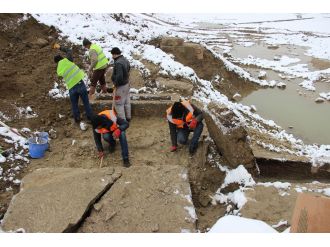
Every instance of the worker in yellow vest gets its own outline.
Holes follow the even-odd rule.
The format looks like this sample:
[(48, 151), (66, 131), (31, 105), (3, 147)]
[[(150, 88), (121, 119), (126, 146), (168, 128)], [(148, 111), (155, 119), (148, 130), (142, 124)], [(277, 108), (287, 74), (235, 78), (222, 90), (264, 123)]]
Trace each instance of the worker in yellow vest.
[(124, 166), (129, 168), (130, 164), (129, 159), (128, 146), (125, 131), (129, 127), (129, 123), (124, 119), (120, 118), (117, 114), (115, 110), (105, 110), (92, 117), (92, 121), (94, 139), (98, 152), (99, 158), (104, 158), (104, 151), (101, 139), (101, 135), (105, 141), (109, 143), (109, 153), (114, 152), (116, 143), (115, 139), (119, 139), (121, 147), (121, 152)]
[(66, 86), (69, 91), (69, 93), (72, 109), (74, 120), (78, 125), (81, 122), (80, 113), (78, 105), (79, 97), (80, 97), (83, 103), (86, 115), (89, 120), (90, 120), (93, 114), (92, 108), (89, 103), (88, 93), (85, 84), (83, 80), (85, 76), (84, 71), (79, 68), (73, 61), (72, 53), (71, 49), (66, 48), (59, 45), (55, 43), (54, 48), (66, 53), (66, 58), (65, 58), (58, 54), (59, 55), (54, 56), (54, 60), (57, 65), (57, 75), (63, 78), (65, 82)]
[(194, 132), (189, 146), (189, 152), (192, 156), (198, 148), (198, 142), (203, 130), (203, 115), (202, 111), (188, 101), (183, 100), (181, 101), (175, 102), (172, 106), (168, 108), (166, 112), (169, 125), (171, 139), (172, 145), (170, 151), (174, 153), (177, 149), (177, 142), (183, 145), (188, 144), (188, 139), (190, 132)]
[(98, 82), (100, 83), (102, 93), (107, 93), (107, 88), (105, 78), (105, 74), (109, 61), (105, 55), (102, 48), (97, 44), (93, 43), (87, 39), (85, 37), (83, 41), (83, 46), (89, 50), (90, 66), (88, 72), (89, 77), (91, 81), (90, 89), (89, 91), (89, 95), (90, 99), (94, 97), (96, 87)]

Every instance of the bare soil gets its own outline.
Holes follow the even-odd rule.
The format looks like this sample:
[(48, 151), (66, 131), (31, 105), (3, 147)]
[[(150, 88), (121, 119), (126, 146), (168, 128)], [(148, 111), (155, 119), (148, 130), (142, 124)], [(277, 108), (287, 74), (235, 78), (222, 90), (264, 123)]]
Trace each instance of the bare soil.
[[(68, 100), (53, 100), (48, 97), (48, 93), (57, 79), (53, 57), (57, 53), (50, 48), (53, 41), (59, 34), (54, 28), (38, 23), (31, 17), (20, 25), (15, 25), (23, 16), (19, 14), (0, 14), (0, 91), (5, 92), (0, 99), (1, 111), (11, 118), (6, 123), (12, 127), (20, 128), (27, 127), (33, 130), (46, 130), (55, 129), (57, 137), (50, 141), (50, 150), (43, 159), (30, 160), (31, 162), (18, 177), (19, 178), (39, 168), (45, 167), (98, 168), (100, 164), (97, 157), (91, 128), (84, 132), (71, 122), (71, 106)], [(225, 214), (225, 205), (211, 206), (210, 198), (223, 182), (224, 175), (214, 163), (209, 163), (205, 157), (210, 150), (206, 141), (202, 141), (198, 151), (193, 158), (189, 157), (186, 147), (179, 147), (178, 151), (174, 153), (169, 152), (170, 142), (167, 123), (164, 119), (153, 117), (133, 118), (130, 127), (127, 131), (128, 142), (132, 167), (146, 166), (152, 169), (158, 167), (169, 168), (174, 165), (189, 169), (188, 177), (191, 187), (193, 200), (198, 217), (197, 228), (203, 232), (213, 225), (217, 219)], [(225, 80), (216, 87), (230, 98), (238, 91), (243, 96), (257, 87), (239, 78), (234, 74), (226, 70), (221, 62), (216, 59), (208, 51), (204, 51), (204, 60), (192, 60), (183, 53), (174, 50), (170, 53), (174, 53), (176, 60), (195, 69), (199, 77), (206, 79), (212, 79), (218, 74)], [(0, 220), (5, 212), (12, 197), (19, 190), (19, 186), (12, 184), (14, 191), (5, 191), (9, 182), (0, 181)], [(103, 163), (104, 167), (122, 167), (119, 142), (114, 154), (107, 153)], [(30, 106), (39, 115), (34, 118), (18, 118), (16, 106)], [(72, 46), (76, 63), (84, 68), (81, 47)], [(133, 78), (136, 88), (144, 85), (144, 76), (135, 71)], [(265, 189), (264, 191), (258, 191), (258, 195), (265, 204), (270, 193)], [(149, 65), (152, 76), (148, 79), (157, 79), (157, 66)], [(35, 43), (37, 38), (48, 40), (48, 45), (41, 47)], [(273, 213), (272, 209), (277, 210), (274, 206), (267, 208), (264, 213), (270, 217)], [(8, 169), (15, 164), (5, 164), (4, 170)], [(2, 147), (10, 147), (7, 143), (0, 141)], [(156, 225), (150, 224), (151, 230), (156, 230)], [(255, 135), (259, 138), (269, 138)], [(292, 204), (295, 198), (290, 198)], [(141, 212), (137, 211), (132, 213), (138, 214)], [(142, 179), (138, 176), (134, 179)], [(64, 115), (61, 119), (59, 114)], [(64, 39), (63, 44), (67, 44)], [(125, 203), (130, 204), (130, 200)]]

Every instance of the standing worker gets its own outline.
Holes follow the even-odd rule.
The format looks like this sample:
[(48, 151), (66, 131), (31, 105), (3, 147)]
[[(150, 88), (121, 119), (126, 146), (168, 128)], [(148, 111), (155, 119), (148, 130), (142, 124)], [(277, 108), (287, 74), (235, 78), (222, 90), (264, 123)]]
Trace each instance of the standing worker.
[(129, 122), (131, 119), (131, 113), (130, 92), (129, 94), (130, 86), (129, 80), (130, 70), (130, 65), (128, 61), (121, 53), (120, 48), (115, 47), (111, 51), (112, 56), (114, 60), (114, 64), (113, 73), (111, 77), (114, 85), (114, 93), (113, 93), (115, 101), (115, 108), (118, 113), (119, 117), (125, 119)]
[(105, 110), (96, 115), (92, 117), (92, 123), (93, 129), (94, 139), (97, 149), (99, 153), (99, 157), (100, 159), (104, 157), (104, 152), (101, 137), (102, 134), (104, 140), (109, 143), (109, 153), (113, 153), (115, 149), (116, 141), (114, 140), (119, 138), (119, 140), (121, 147), (121, 152), (124, 166), (129, 167), (130, 165), (128, 151), (128, 146), (125, 131), (129, 126), (129, 124), (126, 120), (116, 116), (116, 112), (113, 110)]
[(169, 124), (170, 133), (172, 146), (170, 150), (172, 152), (177, 151), (177, 142), (184, 145), (187, 144), (190, 132), (193, 132), (193, 136), (190, 143), (189, 148), (189, 152), (192, 156), (198, 148), (198, 142), (203, 130), (203, 122), (202, 124), (203, 116), (202, 111), (188, 101), (182, 100), (183, 101), (176, 102), (170, 107), (166, 111)]
[[(75, 123), (80, 124), (80, 120), (81, 122), (79, 107), (78, 108), (79, 96), (83, 103), (86, 115), (88, 119), (92, 119), (91, 118), (93, 114), (91, 107), (89, 103), (88, 94), (85, 83), (84, 84), (83, 78), (85, 77), (85, 73), (73, 62), (72, 52), (71, 49), (66, 48), (59, 45), (60, 44), (55, 44), (53, 48), (62, 51), (66, 53), (66, 59), (59, 55), (54, 56), (54, 60), (57, 65), (57, 75), (63, 78), (65, 82), (66, 86), (69, 91), (70, 100), (71, 102), (73, 115)], [(79, 126), (83, 129), (82, 125)]]
[(94, 43), (91, 43), (88, 39), (84, 38), (83, 42), (83, 46), (89, 50), (90, 66), (88, 71), (88, 75), (91, 80), (91, 83), (89, 93), (89, 97), (91, 100), (94, 96), (96, 88), (98, 81), (100, 84), (102, 93), (107, 93), (107, 88), (105, 78), (105, 74), (107, 66), (109, 62), (104, 53), (102, 48), (98, 45)]

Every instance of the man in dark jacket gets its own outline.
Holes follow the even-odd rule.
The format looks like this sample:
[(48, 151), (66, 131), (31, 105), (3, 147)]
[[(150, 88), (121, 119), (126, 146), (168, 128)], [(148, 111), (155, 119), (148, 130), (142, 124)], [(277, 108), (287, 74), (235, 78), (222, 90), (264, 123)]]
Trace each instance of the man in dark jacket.
[(105, 110), (92, 117), (91, 123), (92, 121), (94, 139), (98, 152), (99, 158), (104, 158), (104, 152), (101, 137), (102, 136), (105, 141), (109, 143), (109, 153), (114, 152), (116, 143), (115, 139), (119, 139), (123, 161), (125, 167), (129, 167), (130, 165), (129, 159), (127, 139), (126, 140), (125, 130), (129, 127), (129, 123), (126, 120), (116, 116), (116, 112), (112, 110)]
[(113, 73), (111, 78), (115, 88), (114, 92), (115, 102), (115, 108), (119, 116), (120, 117), (129, 121), (131, 120), (131, 111), (130, 94), (129, 92), (130, 88), (129, 77), (130, 69), (130, 65), (127, 59), (121, 55), (121, 52), (119, 48), (115, 47), (111, 51), (112, 56), (114, 60), (114, 64)]
[(188, 101), (182, 100), (183, 101), (176, 102), (169, 108), (167, 110), (167, 117), (169, 124), (170, 133), (172, 146), (170, 150), (172, 152), (177, 151), (177, 142), (184, 145), (187, 144), (190, 132), (193, 132), (193, 136), (190, 143), (189, 148), (189, 152), (192, 156), (194, 154), (198, 146), (198, 142), (203, 130), (203, 116), (202, 111)]

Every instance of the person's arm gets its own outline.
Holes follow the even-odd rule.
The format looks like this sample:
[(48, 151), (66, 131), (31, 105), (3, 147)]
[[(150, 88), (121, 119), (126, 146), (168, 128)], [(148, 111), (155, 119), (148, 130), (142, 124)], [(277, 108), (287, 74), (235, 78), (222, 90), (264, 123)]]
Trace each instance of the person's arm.
[(67, 47), (60, 46), (60, 51), (64, 52), (66, 54), (66, 58), (72, 62), (73, 62), (73, 57), (72, 50), (69, 48), (65, 48)]
[(93, 130), (94, 140), (98, 151), (101, 152), (103, 151), (103, 147), (101, 139), (101, 134), (96, 132), (97, 131)]
[(129, 127), (129, 123), (125, 120), (121, 118), (117, 118), (117, 122), (118, 128), (122, 131), (124, 131)]
[(98, 60), (98, 56), (96, 51), (92, 49), (89, 52), (90, 59), (91, 65), (90, 63), (89, 71), (92, 71), (93, 69), (96, 65)]
[(170, 134), (172, 146), (177, 146), (177, 136), (176, 125), (170, 122), (168, 122), (169, 124)]
[(195, 119), (199, 122), (201, 122), (203, 119), (203, 112), (197, 107), (193, 104), (190, 105), (193, 107), (194, 111), (193, 116), (194, 114)]
[(111, 78), (116, 88), (117, 87), (120, 85), (123, 85), (124, 78), (123, 71), (123, 65), (118, 63), (116, 63), (113, 70), (112, 78)]

